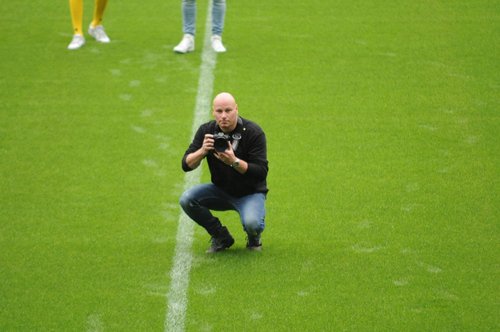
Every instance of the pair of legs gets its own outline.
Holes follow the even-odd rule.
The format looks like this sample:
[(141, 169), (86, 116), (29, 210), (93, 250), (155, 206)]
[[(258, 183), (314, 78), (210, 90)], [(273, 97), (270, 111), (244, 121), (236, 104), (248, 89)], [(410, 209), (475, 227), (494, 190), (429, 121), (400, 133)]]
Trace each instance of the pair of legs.
[[(189, 34), (194, 36), (196, 32), (196, 0), (182, 0), (183, 29), (184, 34)], [(221, 36), (223, 32), (225, 15), (226, 9), (226, 0), (213, 0), (212, 7), (212, 35)]]
[(239, 213), (241, 222), (244, 230), (247, 233), (249, 240), (259, 238), (265, 227), (265, 205), (266, 195), (262, 193), (257, 193), (241, 197), (234, 197), (226, 193), (213, 184), (200, 184), (185, 191), (180, 198), (180, 205), (188, 216), (201, 226), (205, 228), (212, 237), (216, 235), (222, 226), (219, 220), (213, 216), (210, 210), (219, 211), (224, 211), (233, 210)]
[[(83, 0), (69, 0), (70, 9), (74, 34), (83, 35), (82, 25), (83, 15)], [(95, 0), (93, 19), (91, 23), (91, 27), (95, 27), (101, 25), (103, 17), (103, 14), (105, 10), (108, 0)]]
[[(176, 53), (186, 53), (194, 51), (195, 47), (194, 37), (196, 33), (196, 0), (182, 0), (182, 7), (183, 27), (184, 37), (178, 45), (173, 48)], [(222, 35), (224, 27), (224, 22), (226, 10), (226, 0), (212, 0), (212, 40), (211, 38), (212, 49), (216, 52), (221, 53), (226, 51), (226, 49), (222, 42)]]
[[(73, 38), (71, 42), (68, 46), (68, 49), (73, 50), (79, 49), (81, 47), (85, 44), (85, 39), (83, 35), (82, 23), (83, 17), (83, 0), (69, 0), (70, 10), (73, 28)], [(95, 0), (95, 4), (93, 18), (88, 31), (91, 36), (95, 38), (98, 42), (107, 43), (111, 40), (109, 38), (106, 34), (102, 25), (103, 14), (107, 4), (108, 0)]]

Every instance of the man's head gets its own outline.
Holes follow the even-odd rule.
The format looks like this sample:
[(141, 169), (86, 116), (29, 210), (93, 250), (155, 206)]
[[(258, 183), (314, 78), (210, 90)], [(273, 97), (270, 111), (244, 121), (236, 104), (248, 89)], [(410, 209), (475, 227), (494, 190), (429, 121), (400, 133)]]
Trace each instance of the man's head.
[(215, 97), (213, 101), (213, 115), (218, 125), (224, 133), (228, 133), (232, 132), (236, 128), (238, 119), (238, 107), (234, 98), (231, 94), (226, 92), (222, 92)]

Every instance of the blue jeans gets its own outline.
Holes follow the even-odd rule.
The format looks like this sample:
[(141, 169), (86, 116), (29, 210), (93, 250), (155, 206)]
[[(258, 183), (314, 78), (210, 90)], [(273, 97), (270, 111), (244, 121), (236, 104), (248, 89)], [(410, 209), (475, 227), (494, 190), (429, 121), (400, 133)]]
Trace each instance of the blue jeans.
[[(196, 0), (182, 0), (183, 27), (184, 34), (190, 34), (194, 36), (196, 32)], [(221, 36), (223, 31), (224, 25), (224, 21), (226, 9), (226, 0), (213, 0), (212, 11), (212, 34)]]
[(221, 211), (233, 210), (239, 213), (241, 222), (244, 230), (250, 236), (256, 236), (263, 232), (265, 225), (265, 205), (266, 195), (262, 193), (257, 193), (241, 197), (234, 197), (226, 193), (213, 184), (210, 183), (197, 185), (185, 191), (180, 198), (180, 205), (189, 217), (202, 226), (206, 228), (217, 219), (213, 216), (210, 210)]

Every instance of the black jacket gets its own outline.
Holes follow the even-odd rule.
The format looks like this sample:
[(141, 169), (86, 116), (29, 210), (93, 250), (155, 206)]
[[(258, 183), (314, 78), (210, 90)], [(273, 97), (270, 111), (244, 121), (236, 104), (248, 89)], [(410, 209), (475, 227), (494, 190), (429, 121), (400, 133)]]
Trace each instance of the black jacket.
[[(240, 117), (237, 126), (234, 131), (230, 134), (233, 147), (236, 157), (243, 160), (248, 163), (248, 169), (245, 174), (241, 174), (215, 157), (211, 151), (206, 157), (211, 175), (211, 182), (232, 196), (239, 197), (255, 193), (268, 193), (266, 178), (268, 172), (267, 147), (265, 134), (261, 128), (255, 123)], [(192, 142), (182, 158), (182, 167), (185, 172), (191, 171), (186, 162), (187, 155), (200, 149), (202, 146), (205, 134), (209, 133), (212, 134), (221, 131), (214, 120), (201, 125), (198, 129)], [(241, 139), (237, 139), (241, 134)]]

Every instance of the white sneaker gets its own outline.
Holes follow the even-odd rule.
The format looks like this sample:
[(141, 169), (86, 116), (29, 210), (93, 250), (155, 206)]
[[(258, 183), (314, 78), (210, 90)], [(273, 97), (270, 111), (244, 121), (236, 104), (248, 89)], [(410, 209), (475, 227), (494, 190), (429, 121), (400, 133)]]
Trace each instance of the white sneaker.
[(96, 41), (103, 43), (109, 43), (110, 41), (110, 39), (107, 35), (102, 25), (100, 25), (93, 27), (90, 24), (88, 32), (91, 36), (95, 38)]
[(195, 50), (195, 47), (194, 36), (190, 34), (185, 34), (182, 39), (180, 43), (176, 46), (173, 48), (174, 52), (179, 53), (183, 53), (191, 52)]
[(213, 35), (211, 38), (211, 42), (213, 50), (218, 53), (221, 53), (226, 52), (226, 49), (222, 43), (222, 39), (221, 36), (217, 35)]
[(82, 35), (76, 34), (75, 34), (72, 39), (72, 40), (68, 46), (67, 48), (70, 50), (75, 50), (81, 48), (85, 43), (85, 39)]

